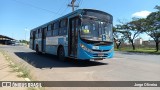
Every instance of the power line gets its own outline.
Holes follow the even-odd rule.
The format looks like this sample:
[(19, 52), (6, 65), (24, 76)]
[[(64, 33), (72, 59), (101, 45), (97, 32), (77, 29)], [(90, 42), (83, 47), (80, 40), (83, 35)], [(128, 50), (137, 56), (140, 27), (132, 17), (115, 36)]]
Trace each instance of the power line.
[[(77, 5), (80, 6), (82, 0), (78, 0)], [(77, 10), (79, 7), (76, 7)]]
[(64, 4), (62, 4), (58, 11), (56, 12), (58, 13), (62, 12), (63, 8), (65, 5), (63, 5), (68, 3), (67, 2), (67, 0), (65, 0)]
[(35, 6), (31, 4), (22, 2), (23, 1), (13, 0), (14, 1), (18, 3), (20, 3), (34, 8), (45, 11), (50, 13), (57, 14), (59, 14), (50, 10), (39, 7)]
[[(63, 11), (61, 14), (62, 16), (65, 11), (66, 13), (67, 8), (68, 10), (68, 5)], [(70, 1), (71, 0), (68, 0), (68, 4)]]
[(79, 6), (81, 6), (83, 4), (83, 0), (80, 0), (80, 2)]
[(68, 8), (68, 5), (61, 14), (62, 16), (63, 14)]
[(67, 0), (66, 1), (66, 2), (64, 6), (65, 6), (67, 7), (63, 9), (62, 10), (60, 14), (61, 15), (66, 12), (67, 9), (68, 11), (68, 6), (66, 6), (70, 1), (71, 0), (68, 0), (68, 3)]

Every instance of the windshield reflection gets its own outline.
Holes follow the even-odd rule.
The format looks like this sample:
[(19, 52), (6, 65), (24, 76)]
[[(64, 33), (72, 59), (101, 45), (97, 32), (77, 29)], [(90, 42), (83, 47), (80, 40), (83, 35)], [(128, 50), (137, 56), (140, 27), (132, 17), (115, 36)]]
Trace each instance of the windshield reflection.
[(82, 39), (93, 41), (106, 41), (111, 42), (112, 40), (112, 24), (108, 22), (105, 22), (101, 20), (97, 20), (86, 18), (82, 20), (82, 27), (80, 35)]

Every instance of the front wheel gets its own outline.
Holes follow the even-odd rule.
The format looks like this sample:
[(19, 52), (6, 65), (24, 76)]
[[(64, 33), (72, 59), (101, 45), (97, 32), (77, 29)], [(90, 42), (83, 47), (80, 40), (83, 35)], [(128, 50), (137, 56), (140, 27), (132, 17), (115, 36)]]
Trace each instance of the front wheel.
[(65, 61), (65, 55), (64, 48), (62, 47), (60, 47), (58, 51), (58, 56), (59, 60), (64, 61)]

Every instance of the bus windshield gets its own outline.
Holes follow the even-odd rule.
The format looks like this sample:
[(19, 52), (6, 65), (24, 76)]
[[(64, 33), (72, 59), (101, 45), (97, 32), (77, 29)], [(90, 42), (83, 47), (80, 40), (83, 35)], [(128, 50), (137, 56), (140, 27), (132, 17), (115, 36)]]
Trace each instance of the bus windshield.
[(98, 19), (84, 18), (82, 21), (82, 26), (80, 34), (81, 38), (86, 40), (93, 41), (101, 41), (112, 42), (112, 23), (102, 20)]

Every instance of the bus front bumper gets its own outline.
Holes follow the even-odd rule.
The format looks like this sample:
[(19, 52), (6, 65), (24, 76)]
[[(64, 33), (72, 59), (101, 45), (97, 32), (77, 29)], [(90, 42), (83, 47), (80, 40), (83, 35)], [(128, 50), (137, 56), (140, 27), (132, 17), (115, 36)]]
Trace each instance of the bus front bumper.
[(90, 52), (85, 50), (81, 48), (80, 47), (78, 54), (78, 59), (85, 60), (89, 59), (88, 60), (92, 59), (96, 60), (100, 60), (108, 58), (112, 58), (114, 53), (113, 49), (107, 52)]

